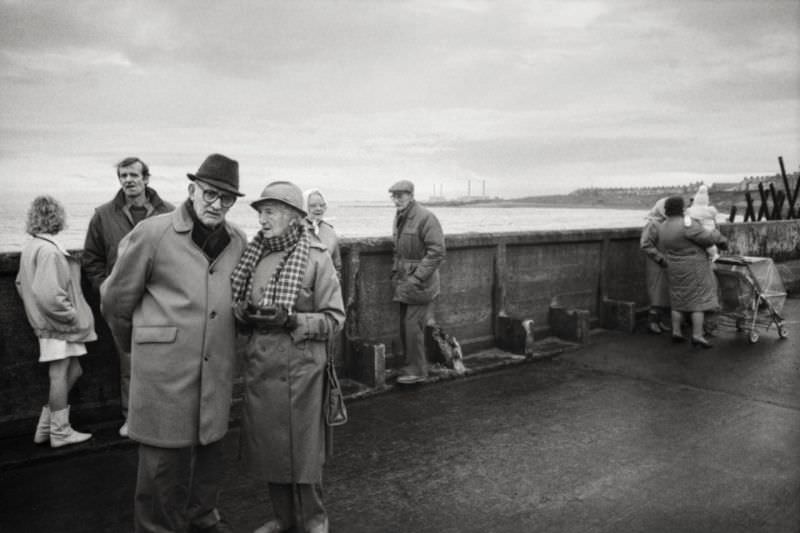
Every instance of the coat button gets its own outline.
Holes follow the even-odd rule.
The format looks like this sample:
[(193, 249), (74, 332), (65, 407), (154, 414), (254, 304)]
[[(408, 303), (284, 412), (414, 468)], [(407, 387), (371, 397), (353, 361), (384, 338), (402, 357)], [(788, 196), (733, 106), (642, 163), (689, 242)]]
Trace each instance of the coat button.
[(208, 356), (205, 356), (204, 359), (205, 362), (208, 362), (209, 358)]
[(209, 316), (213, 319), (214, 318), (218, 315), (217, 314), (215, 311), (211, 311)]

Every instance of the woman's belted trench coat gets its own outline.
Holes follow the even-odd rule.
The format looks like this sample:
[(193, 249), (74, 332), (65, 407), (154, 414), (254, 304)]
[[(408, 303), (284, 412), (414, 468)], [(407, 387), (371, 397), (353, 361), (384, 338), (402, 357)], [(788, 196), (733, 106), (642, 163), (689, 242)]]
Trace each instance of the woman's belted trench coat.
[[(326, 429), (323, 411), (328, 338), (342, 327), (345, 317), (339, 282), (330, 256), (321, 244), (312, 241), (309, 260), (295, 307), (298, 324), (294, 331), (278, 330), (251, 333), (244, 352), (245, 400), (243, 420), (243, 452), (249, 471), (260, 480), (273, 483), (300, 483), (313, 484), (321, 482), (326, 449)], [(265, 255), (254, 270), (253, 293), (260, 294), (259, 289), (265, 287), (285, 253), (279, 252)]]

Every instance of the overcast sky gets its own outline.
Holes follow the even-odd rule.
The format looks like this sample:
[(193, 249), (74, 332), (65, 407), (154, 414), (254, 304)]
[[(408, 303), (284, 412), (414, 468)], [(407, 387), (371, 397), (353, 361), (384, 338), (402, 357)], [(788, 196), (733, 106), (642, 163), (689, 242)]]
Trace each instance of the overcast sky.
[(212, 1), (0, 1), (0, 175), (6, 185), (58, 178), (62, 184), (74, 184), (113, 174), (113, 164), (126, 155), (138, 155), (150, 163), (154, 175), (181, 181), (212, 151), (240, 160), (243, 190), (255, 196), (269, 179), (290, 179), (305, 187), (319, 186), (333, 199), (385, 199), (387, 186), (401, 177), (414, 180), (423, 199), (441, 185), (446, 196), (466, 195), (468, 179), (475, 194), (485, 181), (488, 194), (509, 197), (561, 192), (587, 186), (682, 184), (699, 179), (709, 182), (777, 172), (780, 154), (791, 172), (800, 164), (800, 0), (700, 1), (629, 0), (583, 1), (272, 1), (230, 2)]

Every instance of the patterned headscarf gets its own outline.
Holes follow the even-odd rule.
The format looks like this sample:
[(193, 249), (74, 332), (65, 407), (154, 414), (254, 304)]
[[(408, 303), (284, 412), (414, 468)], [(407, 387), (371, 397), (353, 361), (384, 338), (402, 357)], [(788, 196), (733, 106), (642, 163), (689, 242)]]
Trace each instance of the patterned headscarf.
[(665, 211), (665, 207), (666, 197), (658, 200), (645, 218), (649, 221), (658, 222), (663, 222), (666, 218)]
[(251, 293), (253, 284), (252, 275), (260, 259), (269, 253), (286, 250), (286, 254), (271, 278), (262, 297), (258, 301), (258, 307), (265, 307), (275, 305), (281, 306), (291, 312), (294, 307), (309, 259), (310, 241), (306, 226), (298, 221), (293, 221), (284, 235), (271, 238), (265, 238), (261, 229), (249, 244), (231, 276), (234, 302), (245, 301)]

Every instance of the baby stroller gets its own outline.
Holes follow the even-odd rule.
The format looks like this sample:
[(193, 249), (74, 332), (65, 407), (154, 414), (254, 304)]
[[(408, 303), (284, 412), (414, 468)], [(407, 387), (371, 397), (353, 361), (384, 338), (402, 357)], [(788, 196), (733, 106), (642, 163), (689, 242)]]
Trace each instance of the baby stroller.
[(731, 326), (738, 331), (746, 331), (750, 343), (756, 343), (759, 338), (758, 327), (768, 329), (774, 323), (781, 339), (789, 336), (781, 314), (787, 295), (780, 275), (772, 259), (760, 257), (730, 256), (722, 256), (714, 264), (714, 270), (718, 283), (718, 295), (721, 308), (716, 324)]

